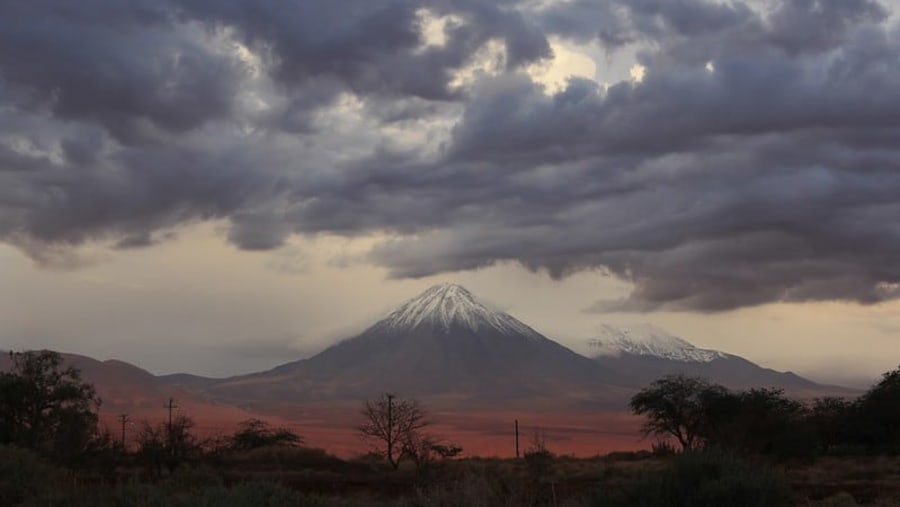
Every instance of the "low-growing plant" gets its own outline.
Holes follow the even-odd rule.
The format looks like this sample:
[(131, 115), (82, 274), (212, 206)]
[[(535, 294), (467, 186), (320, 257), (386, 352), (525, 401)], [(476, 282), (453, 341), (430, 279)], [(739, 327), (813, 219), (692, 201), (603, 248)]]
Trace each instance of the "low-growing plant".
[(671, 441), (662, 439), (656, 441), (651, 444), (651, 451), (654, 456), (659, 457), (663, 457), (672, 456), (677, 454), (677, 450)]
[(596, 495), (592, 503), (593, 507), (652, 507), (656, 506), (679, 507), (715, 507), (720, 506), (743, 507), (776, 507), (793, 505), (792, 493), (783, 478), (769, 469), (746, 462), (729, 453), (715, 450), (685, 452), (676, 457), (668, 467), (660, 471), (646, 474), (637, 481), (618, 492), (603, 492)]
[(62, 482), (63, 472), (42, 460), (32, 451), (14, 447), (0, 445), (0, 506), (15, 506), (27, 501), (45, 499), (52, 493), (54, 488)]

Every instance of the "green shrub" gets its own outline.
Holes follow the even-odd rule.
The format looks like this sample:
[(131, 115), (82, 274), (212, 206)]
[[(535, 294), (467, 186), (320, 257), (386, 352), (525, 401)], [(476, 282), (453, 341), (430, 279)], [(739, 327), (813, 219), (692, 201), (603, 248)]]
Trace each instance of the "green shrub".
[(720, 506), (743, 507), (775, 507), (792, 505), (791, 491), (780, 476), (765, 468), (750, 465), (731, 454), (715, 451), (686, 452), (675, 458), (670, 466), (662, 471), (646, 474), (635, 483), (618, 492), (599, 493), (592, 504), (596, 507), (615, 507), (619, 506), (648, 507), (662, 506), (673, 507), (716, 507)]

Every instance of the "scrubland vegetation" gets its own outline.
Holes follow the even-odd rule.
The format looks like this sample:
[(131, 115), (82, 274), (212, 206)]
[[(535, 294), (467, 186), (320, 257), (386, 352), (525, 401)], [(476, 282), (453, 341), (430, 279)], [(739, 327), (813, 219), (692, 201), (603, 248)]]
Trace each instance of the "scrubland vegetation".
[(652, 450), (583, 458), (556, 455), (538, 435), (519, 459), (465, 457), (458, 446), (430, 439), (421, 423), (424, 409), (413, 401), (387, 397), (365, 404), (360, 431), (373, 446), (370, 454), (347, 460), (332, 456), (293, 433), (258, 420), (246, 421), (234, 434), (215, 438), (198, 438), (188, 417), (142, 428), (135, 445), (125, 447), (112, 433), (98, 429), (95, 391), (73, 370), (63, 368), (59, 357), (51, 352), (14, 354), (14, 370), (0, 376), (0, 506), (194, 507), (386, 506), (524, 506), (612, 507), (623, 506), (809, 506), (900, 505), (900, 369), (886, 374), (881, 382), (855, 401), (829, 398), (800, 403), (773, 389), (757, 389), (735, 392), (701, 379), (679, 376), (661, 378), (633, 397), (630, 407), (646, 418), (644, 433), (652, 439)]

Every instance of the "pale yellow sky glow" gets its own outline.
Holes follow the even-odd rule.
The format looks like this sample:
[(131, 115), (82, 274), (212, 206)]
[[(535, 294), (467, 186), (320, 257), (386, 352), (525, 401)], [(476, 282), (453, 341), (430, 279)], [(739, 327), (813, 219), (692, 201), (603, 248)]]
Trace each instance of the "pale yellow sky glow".
[(46, 347), (104, 358), (121, 358), (160, 374), (183, 371), (220, 376), (254, 371), (307, 356), (372, 324), (395, 305), (438, 282), (460, 283), (481, 297), (576, 351), (586, 352), (585, 343), (600, 324), (627, 325), (651, 323), (679, 335), (698, 346), (723, 350), (780, 370), (790, 370), (823, 380), (857, 381), (872, 378), (896, 366), (897, 336), (900, 331), (900, 302), (872, 306), (838, 303), (775, 304), (718, 314), (660, 312), (649, 314), (590, 314), (583, 311), (594, 299), (623, 297), (630, 285), (597, 272), (583, 272), (558, 281), (512, 264), (415, 280), (388, 280), (385, 271), (360, 259), (380, 238), (345, 239), (336, 237), (296, 238), (279, 251), (254, 253), (236, 250), (223, 240), (222, 225), (200, 224), (179, 231), (177, 239), (146, 249), (127, 251), (91, 249), (97, 262), (72, 272), (40, 269), (18, 251), (0, 245), (0, 276), (6, 283), (0, 294), (0, 322), (9, 347)]

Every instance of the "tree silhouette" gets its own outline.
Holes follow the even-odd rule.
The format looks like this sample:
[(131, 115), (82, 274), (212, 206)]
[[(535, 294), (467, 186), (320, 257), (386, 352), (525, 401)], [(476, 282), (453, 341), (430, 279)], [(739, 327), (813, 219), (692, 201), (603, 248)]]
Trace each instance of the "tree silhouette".
[(426, 412), (417, 401), (410, 399), (398, 399), (395, 395), (388, 393), (375, 400), (368, 400), (364, 403), (362, 411), (364, 422), (358, 428), (361, 438), (373, 444), (376, 452), (390, 463), (395, 470), (399, 467), (400, 460), (404, 453), (404, 446), (408, 447), (410, 443), (420, 440), (419, 434), (420, 430), (429, 424), (426, 418)]
[(817, 442), (823, 452), (828, 452), (834, 447), (842, 443), (850, 441), (854, 414), (854, 403), (843, 398), (828, 396), (814, 399), (809, 408), (808, 421), (817, 438)]
[(96, 434), (98, 418), (96, 412), (100, 403), (93, 386), (81, 379), (80, 371), (72, 367), (63, 367), (63, 357), (58, 353), (45, 350), (10, 353), (13, 364), (12, 372), (0, 373), (0, 443), (17, 445), (37, 450), (63, 460), (72, 458), (84, 450)]
[(863, 443), (871, 448), (895, 453), (900, 451), (900, 368), (882, 374), (882, 379), (865, 393), (858, 401), (859, 432)]
[(153, 425), (145, 421), (143, 427), (137, 435), (138, 447), (138, 455), (145, 464), (159, 476), (164, 465), (172, 471), (180, 464), (199, 455), (201, 451), (201, 443), (192, 432), (195, 425), (193, 419), (184, 415), (176, 415), (171, 424), (164, 422)]
[(271, 428), (268, 423), (259, 419), (250, 419), (241, 422), (238, 430), (231, 438), (231, 448), (238, 450), (246, 450), (264, 447), (283, 446), (295, 446), (299, 445), (303, 442), (303, 438), (287, 429), (283, 428)]
[(666, 376), (653, 382), (649, 387), (642, 390), (631, 398), (630, 407), (635, 414), (645, 415), (647, 419), (642, 429), (645, 436), (654, 435), (673, 436), (685, 450), (692, 449), (710, 428), (712, 414), (709, 407), (719, 404), (713, 402), (722, 399), (728, 392), (723, 386), (712, 383), (702, 378), (679, 374)]

